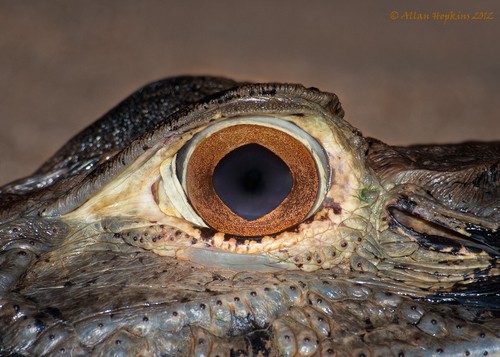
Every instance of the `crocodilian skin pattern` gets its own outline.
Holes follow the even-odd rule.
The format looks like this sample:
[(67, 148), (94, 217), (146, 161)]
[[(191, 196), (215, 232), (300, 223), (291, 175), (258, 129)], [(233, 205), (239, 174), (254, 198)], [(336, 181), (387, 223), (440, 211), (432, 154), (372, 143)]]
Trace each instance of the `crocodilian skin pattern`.
[[(344, 113), (335, 95), (299, 85), (237, 83), (226, 79), (206, 77), (176, 77), (153, 83), (138, 91), (74, 138), (31, 176), (0, 188), (0, 354), (16, 356), (245, 356), (500, 356), (500, 209), (500, 142), (394, 147), (364, 136), (342, 119)], [(325, 151), (331, 175), (327, 191), (314, 214), (297, 225), (268, 237), (241, 238), (196, 225), (185, 218), (163, 194), (166, 164), (194, 134), (224, 120), (271, 117), (290, 122), (315, 138)]]

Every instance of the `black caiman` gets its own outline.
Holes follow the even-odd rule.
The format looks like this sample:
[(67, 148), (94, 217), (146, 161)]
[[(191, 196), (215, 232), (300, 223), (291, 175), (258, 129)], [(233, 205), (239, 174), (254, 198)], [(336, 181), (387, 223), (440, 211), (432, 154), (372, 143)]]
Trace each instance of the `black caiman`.
[(32, 175), (0, 187), (0, 354), (12, 356), (484, 356), (500, 355), (500, 142), (395, 147), (367, 137), (343, 120), (344, 112), (336, 95), (293, 84), (253, 84), (212, 77), (176, 77), (156, 82), (139, 90), (71, 140)]

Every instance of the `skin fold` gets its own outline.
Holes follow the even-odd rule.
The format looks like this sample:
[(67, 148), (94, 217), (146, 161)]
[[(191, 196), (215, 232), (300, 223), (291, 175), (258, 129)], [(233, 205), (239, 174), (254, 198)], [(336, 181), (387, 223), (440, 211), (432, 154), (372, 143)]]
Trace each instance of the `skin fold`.
[[(0, 187), (0, 356), (487, 356), (500, 355), (500, 142), (470, 142), (461, 144), (394, 147), (364, 136), (343, 119), (344, 112), (336, 95), (293, 84), (248, 84), (217, 77), (177, 77), (155, 82), (137, 91), (71, 140), (32, 175)], [(285, 206), (249, 223), (236, 216), (214, 196), (207, 168), (218, 164), (210, 155), (237, 147), (236, 141), (269, 145), (290, 166), (293, 184)]]

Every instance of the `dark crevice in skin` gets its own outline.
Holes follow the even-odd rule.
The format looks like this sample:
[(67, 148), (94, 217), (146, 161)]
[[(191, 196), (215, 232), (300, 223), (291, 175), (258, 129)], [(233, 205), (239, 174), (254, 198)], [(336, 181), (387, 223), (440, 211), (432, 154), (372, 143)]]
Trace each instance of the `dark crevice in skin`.
[(426, 221), (417, 216), (414, 216), (409, 213), (390, 206), (388, 209), (389, 214), (393, 219), (396, 225), (404, 229), (410, 234), (418, 239), (418, 243), (424, 248), (439, 251), (444, 251), (451, 248), (451, 254), (458, 254), (461, 248), (465, 246), (470, 252), (477, 253), (481, 252), (484, 249), (470, 241), (470, 245), (465, 242), (461, 243), (460, 240), (468, 237), (447, 229), (432, 222)]
[[(471, 254), (485, 252), (491, 256), (490, 269), (482, 270), (478, 269), (470, 278), (475, 280), (467, 284), (457, 284), (448, 292), (441, 292), (432, 294), (426, 298), (417, 300), (468, 306), (479, 308), (490, 309), (495, 318), (500, 316), (500, 276), (490, 276), (489, 271), (498, 266), (497, 260), (500, 256), (500, 253), (493, 239), (497, 234), (482, 227), (478, 229), (487, 239), (481, 239), (476, 236), (468, 237), (438, 223), (429, 221), (419, 216), (417, 212), (417, 203), (410, 200), (407, 196), (402, 196), (393, 204), (387, 206), (387, 212), (390, 219), (390, 228), (394, 230), (400, 228), (410, 236), (415, 238), (418, 243), (426, 249), (457, 255), (463, 254), (463, 247)], [(408, 268), (397, 264), (395, 268), (406, 269)], [(472, 226), (468, 223), (467, 227)]]
[(465, 286), (460, 285), (452, 289), (453, 291), (449, 293), (447, 292), (438, 293), (430, 296), (422, 300), (433, 302), (449, 303), (474, 307), (478, 308), (489, 309), (494, 317), (500, 317), (500, 276), (495, 276), (478, 280)]
[(494, 232), (478, 225), (469, 223), (466, 226), (465, 230), (473, 236), (474, 240), (479, 241), (484, 244), (495, 248), (500, 252), (500, 229)]
[[(236, 245), (239, 245), (244, 244), (245, 241), (251, 241), (255, 242), (260, 243), (264, 237), (265, 236), (260, 236), (250, 237), (240, 236), (228, 234), (224, 234), (224, 241), (228, 241), (231, 239), (235, 239), (236, 241)], [(276, 236), (274, 235), (270, 235), (270, 237)]]
[(212, 239), (216, 232), (214, 229), (206, 227), (200, 227), (198, 228), (200, 231), (200, 238), (204, 241), (209, 241)]
[[(389, 217), (391, 217), (391, 224), (404, 229), (407, 233), (416, 238), (419, 244), (424, 248), (439, 251), (451, 250), (451, 254), (458, 254), (462, 247), (473, 253), (477, 253), (484, 251), (491, 255), (495, 259), (500, 258), (500, 251), (494, 238), (499, 234), (486, 229), (482, 227), (475, 227), (475, 232), (481, 232), (481, 235), (477, 233), (470, 236), (464, 235), (445, 226), (440, 222), (436, 221), (430, 221), (420, 216), (416, 209), (417, 203), (408, 199), (408, 197), (402, 196), (394, 204), (386, 206)], [(468, 223), (468, 227), (473, 226)]]

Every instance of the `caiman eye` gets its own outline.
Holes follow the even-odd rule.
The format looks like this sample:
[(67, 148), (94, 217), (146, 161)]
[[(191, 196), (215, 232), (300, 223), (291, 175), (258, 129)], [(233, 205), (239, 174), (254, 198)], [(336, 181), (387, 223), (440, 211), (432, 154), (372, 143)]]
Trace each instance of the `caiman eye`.
[[(327, 159), (323, 149), (316, 140), (303, 130), (294, 124), (280, 119), (268, 117), (253, 117), (228, 120), (213, 125), (194, 136), (177, 154), (169, 169), (172, 181), (167, 190), (167, 194), (174, 205), (180, 202), (185, 206), (189, 204), (192, 208), (186, 207), (176, 207), (181, 214), (186, 213), (188, 219), (196, 214), (198, 225), (202, 222), (212, 228), (222, 232), (239, 236), (260, 236), (276, 233), (298, 224), (317, 210), (327, 191), (330, 177)], [(181, 188), (186, 199), (178, 200), (179, 189)]]

